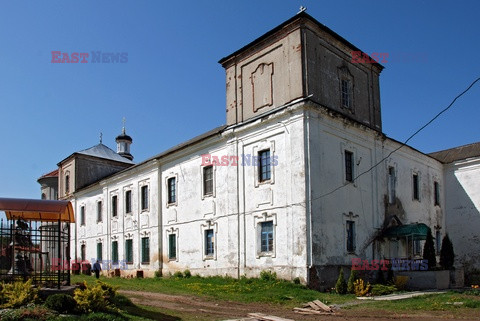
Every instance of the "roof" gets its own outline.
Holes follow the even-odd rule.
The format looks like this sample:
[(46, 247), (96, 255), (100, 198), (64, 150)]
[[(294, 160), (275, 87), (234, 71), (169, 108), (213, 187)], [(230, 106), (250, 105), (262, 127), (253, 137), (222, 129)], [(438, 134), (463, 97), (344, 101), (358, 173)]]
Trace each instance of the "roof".
[(443, 163), (450, 163), (455, 161), (467, 159), (467, 158), (480, 157), (480, 142), (476, 142), (478, 143), (474, 143), (453, 148), (441, 151), (430, 153), (429, 155)]
[(420, 223), (412, 224), (394, 226), (387, 229), (383, 234), (383, 236), (388, 238), (405, 237), (411, 237), (415, 239), (424, 240), (427, 236), (430, 230), (430, 229), (426, 224)]
[(58, 168), (46, 174), (42, 175), (39, 179), (52, 177), (58, 177)]
[[(306, 12), (302, 11), (278, 26), (271, 30), (261, 36), (238, 50), (231, 54), (219, 60), (219, 63), (223, 65), (226, 61), (239, 54), (248, 48), (261, 42), (282, 29), (296, 20), (303, 18), (311, 21), (317, 25), (321, 29), (329, 34), (334, 38), (345, 44), (350, 47), (355, 51), (363, 51), (335, 32), (308, 14)], [(385, 67), (378, 63), (372, 63), (381, 69)], [(373, 59), (369, 55), (369, 58)]]
[(86, 155), (99, 158), (106, 159), (119, 162), (130, 164), (134, 164), (134, 162), (118, 154), (114, 151), (105, 145), (101, 143), (98, 144), (90, 148), (80, 151), (77, 152), (71, 155), (60, 162), (61, 163), (65, 160), (76, 154)]
[(8, 198), (0, 198), (0, 211), (4, 211), (8, 220), (22, 219), (28, 221), (57, 222), (59, 221), (75, 223), (73, 208), (69, 201), (45, 200), (22, 199)]

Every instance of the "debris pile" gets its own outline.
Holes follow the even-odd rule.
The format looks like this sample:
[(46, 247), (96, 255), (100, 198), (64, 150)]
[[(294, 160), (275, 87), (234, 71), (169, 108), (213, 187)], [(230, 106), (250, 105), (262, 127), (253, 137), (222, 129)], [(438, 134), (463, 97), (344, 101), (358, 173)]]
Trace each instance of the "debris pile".
[(294, 308), (294, 312), (301, 314), (310, 315), (316, 314), (323, 315), (330, 315), (335, 313), (332, 307), (329, 306), (325, 304), (319, 300), (315, 300), (305, 304), (300, 308)]

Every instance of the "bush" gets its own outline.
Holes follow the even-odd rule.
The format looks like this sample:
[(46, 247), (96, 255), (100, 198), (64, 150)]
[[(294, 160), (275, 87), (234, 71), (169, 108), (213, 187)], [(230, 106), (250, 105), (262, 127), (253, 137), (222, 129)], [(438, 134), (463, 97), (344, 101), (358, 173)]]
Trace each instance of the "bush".
[(260, 272), (260, 279), (264, 281), (275, 281), (277, 279), (277, 275), (276, 272), (273, 272), (269, 270), (264, 270)]
[(357, 279), (354, 283), (354, 292), (357, 297), (360, 297), (365, 296), (370, 292), (371, 288), (371, 287), (370, 283), (365, 284), (363, 280), (364, 279)]
[(443, 269), (449, 270), (453, 268), (455, 253), (454, 255), (453, 245), (448, 235), (449, 234), (446, 234), (442, 241), (441, 249), (440, 254), (440, 262), (439, 262)]
[(293, 280), (293, 283), (296, 284), (300, 284), (301, 282), (299, 277), (295, 277)]
[(162, 274), (160, 270), (156, 270), (154, 274), (155, 277), (158, 278), (162, 277)]
[(52, 312), (40, 306), (32, 306), (32, 307), (16, 309), (8, 309), (0, 310), (0, 320), (5, 321), (10, 321), (35, 320), (40, 321), (53, 320), (55, 316)]
[(187, 269), (183, 272), (184, 278), (190, 278), (192, 276), (191, 272)]
[(174, 273), (173, 276), (175, 278), (183, 278), (184, 276), (182, 272), (180, 271), (178, 271)]
[(396, 276), (394, 279), (394, 284), (397, 289), (401, 291), (406, 289), (406, 286), (408, 282), (409, 277), (407, 276)]
[(394, 285), (392, 285), (374, 284), (371, 288), (371, 293), (373, 296), (386, 295), (390, 294), (398, 290), (397, 289)]
[(109, 299), (115, 297), (118, 286), (116, 287), (110, 285), (104, 282), (97, 280), (96, 281), (96, 285), (100, 287), (104, 293), (104, 297), (105, 296)]
[(353, 294), (354, 292), (354, 283), (357, 279), (358, 278), (356, 270), (351, 270), (347, 285), (347, 292)]
[(116, 288), (113, 287), (101, 281), (97, 281), (96, 285), (92, 287), (88, 287), (86, 286), (85, 290), (76, 289), (74, 292), (74, 298), (77, 303), (77, 310), (83, 313), (96, 312), (101, 311), (105, 311), (109, 303), (108, 299), (113, 301), (116, 294)]
[(424, 246), (423, 253), (423, 259), (428, 261), (428, 270), (434, 270), (436, 266), (436, 255), (434, 246), (433, 237), (430, 229), (429, 229)]
[(47, 297), (47, 298), (44, 305), (49, 309), (54, 310), (60, 313), (71, 313), (75, 311), (77, 304), (75, 300), (72, 296), (65, 294), (55, 294)]
[(33, 288), (32, 287), (32, 279), (25, 282), (18, 281), (11, 283), (2, 283), (0, 293), (0, 308), (16, 308), (36, 301), (38, 298), (37, 294), (38, 290)]
[(343, 268), (340, 268), (339, 275), (338, 279), (337, 280), (335, 289), (338, 294), (346, 294), (347, 292), (347, 285), (344, 277)]

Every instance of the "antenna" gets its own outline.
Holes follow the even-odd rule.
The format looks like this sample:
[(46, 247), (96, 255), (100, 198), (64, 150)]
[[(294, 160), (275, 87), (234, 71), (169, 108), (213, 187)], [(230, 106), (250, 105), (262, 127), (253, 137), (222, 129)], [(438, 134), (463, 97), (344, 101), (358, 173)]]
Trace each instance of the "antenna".
[(298, 14), (303, 12), (307, 10), (307, 8), (303, 6), (302, 7), (301, 5), (299, 11), (300, 9), (300, 11), (296, 13)]
[(123, 125), (122, 129), (122, 133), (125, 134), (125, 129), (126, 119), (124, 116), (122, 120)]
[(102, 140), (103, 136), (102, 132), (100, 132), (100, 144), (102, 144)]

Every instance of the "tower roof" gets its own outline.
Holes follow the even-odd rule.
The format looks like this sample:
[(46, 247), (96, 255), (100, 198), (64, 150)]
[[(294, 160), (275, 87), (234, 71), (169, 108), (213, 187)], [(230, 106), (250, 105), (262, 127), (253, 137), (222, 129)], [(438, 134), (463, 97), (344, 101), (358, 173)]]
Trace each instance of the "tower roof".
[(118, 154), (114, 151), (108, 147), (101, 143), (96, 145), (87, 149), (76, 152), (71, 155), (63, 160), (57, 165), (59, 165), (72, 156), (77, 154), (90, 156), (120, 162), (134, 165), (134, 162)]

